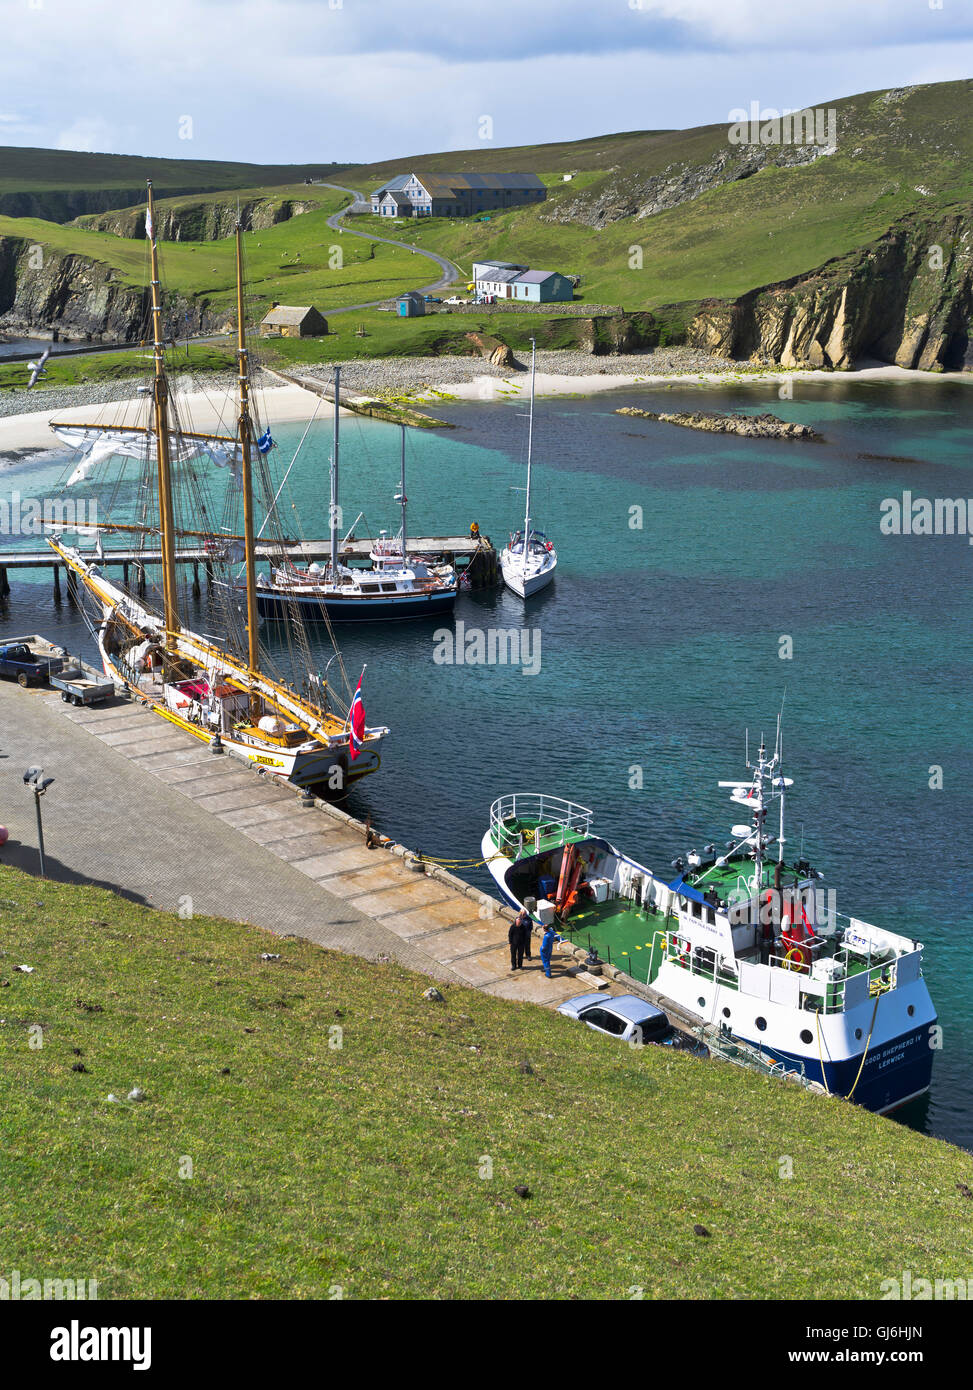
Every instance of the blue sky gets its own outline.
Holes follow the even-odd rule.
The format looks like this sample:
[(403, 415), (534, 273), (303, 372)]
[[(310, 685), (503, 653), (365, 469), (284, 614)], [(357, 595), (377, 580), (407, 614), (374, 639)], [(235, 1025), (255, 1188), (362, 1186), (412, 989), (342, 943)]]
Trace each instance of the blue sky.
[(490, 116), (493, 146), (577, 139), (586, 135), (726, 121), (735, 107), (799, 108), (865, 90), (966, 77), (973, 71), (973, 3), (969, 0), (623, 0), (199, 0), (0, 0), (4, 61), (0, 100), (0, 143), (126, 153), (278, 162), (367, 161), (437, 150), (477, 147)]

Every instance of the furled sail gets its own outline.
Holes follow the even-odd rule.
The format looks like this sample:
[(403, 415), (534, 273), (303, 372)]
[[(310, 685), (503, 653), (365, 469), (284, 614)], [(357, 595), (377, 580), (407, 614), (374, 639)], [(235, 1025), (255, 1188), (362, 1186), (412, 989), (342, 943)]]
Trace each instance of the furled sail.
[[(154, 449), (156, 441), (155, 431), (138, 431), (82, 426), (58, 426), (53, 429), (57, 438), (83, 456), (67, 480), (66, 487), (86, 480), (98, 463), (112, 456), (144, 458), (148, 450)], [(242, 462), (240, 448), (229, 441), (213, 441), (182, 433), (173, 433), (170, 437), (173, 449), (184, 459), (198, 454), (207, 456), (216, 467), (230, 469), (236, 487), (242, 487)]]

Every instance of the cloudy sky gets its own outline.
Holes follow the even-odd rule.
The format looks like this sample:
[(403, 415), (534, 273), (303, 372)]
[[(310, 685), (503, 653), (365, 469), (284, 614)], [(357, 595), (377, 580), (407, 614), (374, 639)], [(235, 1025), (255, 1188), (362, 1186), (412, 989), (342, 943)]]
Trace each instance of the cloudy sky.
[(0, 144), (267, 162), (368, 161), (427, 151), (476, 147), (491, 118), (494, 146), (568, 140), (598, 133), (724, 122), (734, 107), (800, 108), (864, 90), (965, 77), (973, 73), (973, 0), (92, 0), (0, 0), (4, 60), (0, 99)]

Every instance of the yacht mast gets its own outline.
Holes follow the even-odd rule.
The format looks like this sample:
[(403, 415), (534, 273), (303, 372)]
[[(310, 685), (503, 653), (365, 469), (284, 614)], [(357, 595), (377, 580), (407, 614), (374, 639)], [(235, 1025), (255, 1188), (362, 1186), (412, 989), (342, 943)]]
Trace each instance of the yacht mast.
[(252, 469), (251, 458), (253, 425), (250, 411), (248, 361), (245, 332), (243, 281), (242, 231), (239, 220), (236, 227), (237, 318), (237, 345), (239, 392), (239, 411), (238, 434), (242, 460), (242, 477), (244, 508), (244, 535), (247, 603), (248, 663), (251, 673), (256, 674), (259, 668), (258, 617), (256, 590), (256, 562), (254, 532)]
[(528, 543), (530, 531), (530, 500), (531, 478), (532, 444), (535, 391), (536, 340), (532, 338), (529, 423), (528, 430), (526, 497), (525, 519), (523, 537), (523, 550), (524, 572), (526, 576), (528, 561)]
[(337, 364), (334, 369), (334, 397), (333, 442), (330, 476), (331, 493), (330, 504), (330, 558), (332, 583), (338, 583), (338, 468), (339, 434), (340, 368)]
[(170, 446), (169, 390), (164, 357), (164, 344), (161, 325), (162, 305), (152, 182), (147, 180), (147, 230), (150, 246), (151, 276), (151, 307), (154, 365), (153, 402), (153, 420), (156, 437), (165, 636), (166, 651), (173, 651), (175, 635), (179, 629), (175, 552), (175, 533)]
[(400, 496), (402, 518), (401, 523), (401, 547), (403, 568), (407, 565), (407, 537), (406, 514), (407, 504), (405, 476), (406, 472), (406, 428), (404, 423), (401, 427), (401, 473)]

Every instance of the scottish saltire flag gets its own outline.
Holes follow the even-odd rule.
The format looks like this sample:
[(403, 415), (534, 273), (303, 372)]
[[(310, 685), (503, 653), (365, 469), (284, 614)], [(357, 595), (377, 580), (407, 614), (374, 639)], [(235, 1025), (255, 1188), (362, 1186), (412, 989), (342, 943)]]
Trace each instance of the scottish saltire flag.
[(266, 454), (274, 447), (275, 443), (271, 435), (269, 427), (257, 440), (257, 445), (259, 450), (262, 454)]
[(364, 673), (364, 668), (350, 706), (349, 716), (351, 729), (349, 745), (351, 760), (356, 759), (362, 749), (365, 729), (365, 714), (362, 697), (361, 686)]
[(150, 241), (154, 240), (154, 227), (151, 212), (147, 210), (145, 221), (146, 236)]

